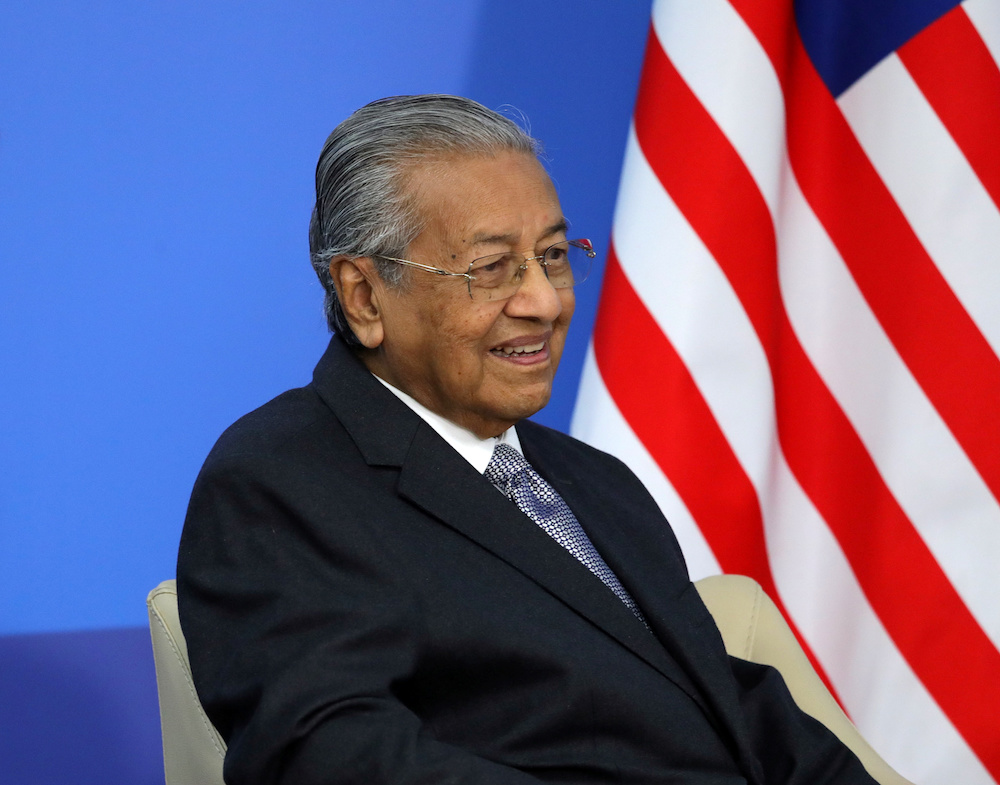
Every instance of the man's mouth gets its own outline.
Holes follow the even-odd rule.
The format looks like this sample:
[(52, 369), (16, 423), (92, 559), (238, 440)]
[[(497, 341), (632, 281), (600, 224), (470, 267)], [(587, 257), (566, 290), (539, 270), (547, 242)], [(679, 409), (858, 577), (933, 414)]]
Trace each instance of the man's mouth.
[(504, 346), (495, 348), (490, 350), (492, 354), (502, 357), (518, 356), (529, 356), (537, 354), (545, 348), (545, 341), (521, 346)]

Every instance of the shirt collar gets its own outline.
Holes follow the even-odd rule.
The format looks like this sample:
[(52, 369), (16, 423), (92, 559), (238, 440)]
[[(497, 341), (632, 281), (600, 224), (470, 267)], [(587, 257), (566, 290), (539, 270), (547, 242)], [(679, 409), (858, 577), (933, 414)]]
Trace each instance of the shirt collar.
[(452, 422), (424, 406), (409, 395), (374, 374), (372, 375), (419, 416), (480, 473), (484, 473), (497, 443), (504, 443), (523, 453), (515, 428), (511, 427), (498, 436), (482, 439), (469, 430)]

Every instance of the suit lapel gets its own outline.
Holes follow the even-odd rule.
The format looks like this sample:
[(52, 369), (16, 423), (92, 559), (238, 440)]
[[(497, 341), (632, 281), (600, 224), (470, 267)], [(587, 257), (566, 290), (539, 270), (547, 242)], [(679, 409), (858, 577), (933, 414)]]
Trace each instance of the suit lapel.
[(373, 466), (400, 466), (405, 458), (412, 437), (422, 420), (378, 381), (352, 352), (335, 336), (314, 370), (312, 386), (348, 432), (367, 463)]

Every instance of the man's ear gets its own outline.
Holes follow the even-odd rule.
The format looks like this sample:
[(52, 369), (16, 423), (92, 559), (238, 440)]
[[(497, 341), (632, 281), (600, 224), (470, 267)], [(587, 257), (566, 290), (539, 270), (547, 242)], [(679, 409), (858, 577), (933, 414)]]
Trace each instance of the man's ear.
[(331, 259), (329, 269), (343, 311), (352, 330), (366, 348), (373, 349), (379, 346), (384, 338), (384, 328), (377, 295), (372, 284), (378, 275), (369, 257), (336, 256)]

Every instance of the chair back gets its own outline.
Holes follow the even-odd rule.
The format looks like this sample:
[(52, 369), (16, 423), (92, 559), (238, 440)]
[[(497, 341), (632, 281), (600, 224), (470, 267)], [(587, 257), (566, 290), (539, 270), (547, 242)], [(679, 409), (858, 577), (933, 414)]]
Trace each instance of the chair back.
[(196, 692), (191, 672), (186, 644), (179, 621), (175, 580), (166, 580), (149, 593), (147, 600), (159, 699), (166, 785), (224, 785), (223, 766), (226, 744), (205, 713)]
[(816, 672), (778, 608), (757, 582), (748, 577), (737, 575), (719, 575), (698, 580), (695, 586), (721, 633), (727, 653), (741, 659), (774, 667), (780, 672), (796, 704), (806, 713), (823, 723), (849, 748), (857, 755), (868, 772), (881, 785), (912, 785), (887, 764), (865, 740), (843, 711)]

